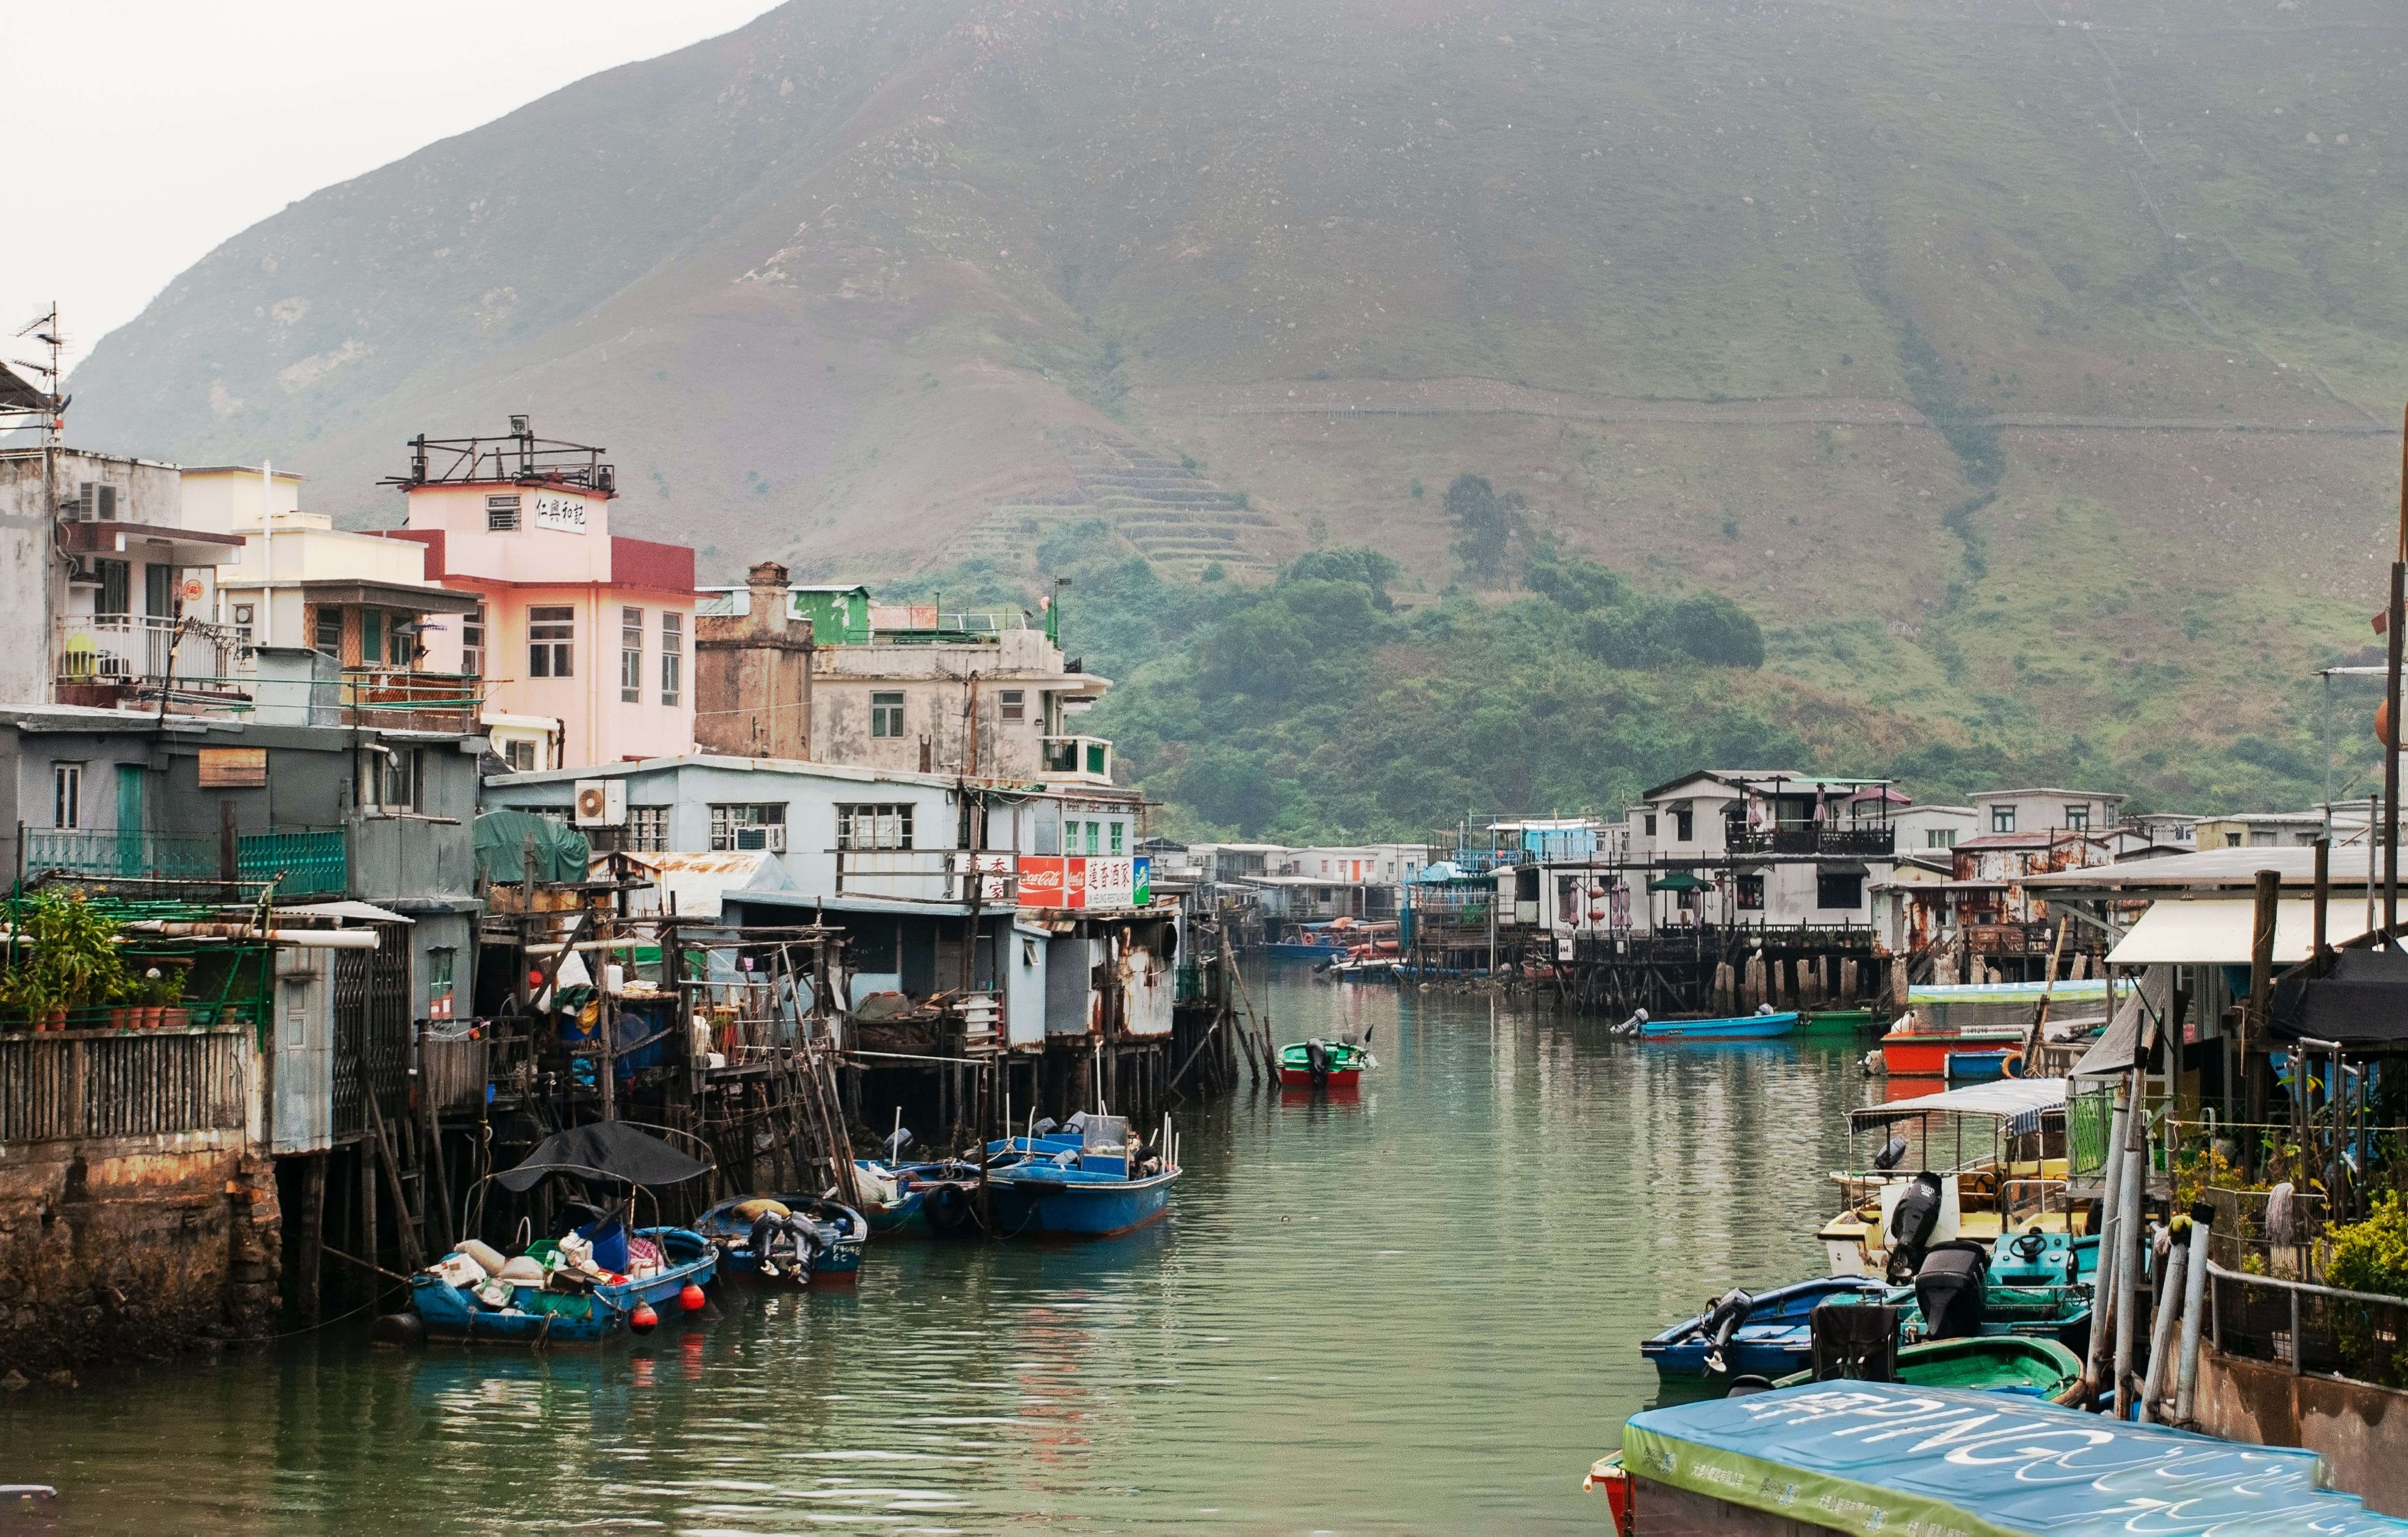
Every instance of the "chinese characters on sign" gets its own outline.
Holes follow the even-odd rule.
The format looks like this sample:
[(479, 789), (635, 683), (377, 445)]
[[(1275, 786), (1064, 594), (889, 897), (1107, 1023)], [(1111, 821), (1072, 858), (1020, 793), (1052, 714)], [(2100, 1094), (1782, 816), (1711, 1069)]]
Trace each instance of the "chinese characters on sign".
[(533, 500), (533, 520), (535, 527), (582, 535), (586, 531), (587, 506), (582, 499), (552, 494), (538, 495)]
[(1021, 855), (1018, 861), (1019, 905), (1025, 908), (1117, 909), (1151, 906), (1150, 857), (1123, 858)]

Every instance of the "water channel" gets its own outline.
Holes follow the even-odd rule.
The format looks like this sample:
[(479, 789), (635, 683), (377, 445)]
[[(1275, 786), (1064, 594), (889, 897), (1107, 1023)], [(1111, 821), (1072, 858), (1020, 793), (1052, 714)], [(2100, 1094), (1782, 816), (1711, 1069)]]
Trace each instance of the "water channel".
[(373, 1534), (495, 1530), (766, 1533), (803, 1530), (1333, 1533), (1600, 1530), (1601, 1501), (1578, 1490), (1584, 1468), (1657, 1392), (1637, 1341), (1731, 1283), (1765, 1286), (1819, 1271), (1813, 1229), (1831, 1200), (1844, 1105), (1864, 1093), (1848, 1041), (1644, 1048), (1606, 1027), (1451, 994), (1323, 984), (1281, 968), (1267, 985), (1278, 1038), (1369, 1027), (1382, 1066), (1354, 1103), (1286, 1102), (1256, 1089), (1193, 1114), (1172, 1221), (1128, 1239), (1073, 1248), (889, 1242), (871, 1252), (857, 1293), (740, 1301), (713, 1324), (595, 1354), (371, 1353), (348, 1325), (253, 1355), (85, 1372), (78, 1391), (37, 1388), (0, 1400), (0, 1480), (58, 1484), (57, 1530), (73, 1533)]

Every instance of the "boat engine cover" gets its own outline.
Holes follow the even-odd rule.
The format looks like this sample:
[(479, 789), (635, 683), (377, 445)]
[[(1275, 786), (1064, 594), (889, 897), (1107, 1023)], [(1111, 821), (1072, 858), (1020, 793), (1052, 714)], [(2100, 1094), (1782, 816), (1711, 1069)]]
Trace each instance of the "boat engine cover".
[(1900, 1269), (1912, 1269), (1914, 1261), (1919, 1257), (1937, 1228), (1942, 1213), (1944, 1189), (1940, 1176), (1928, 1171), (1918, 1172), (1895, 1205), (1890, 1218), (1888, 1241), (1894, 1276)]
[(1924, 1320), (1924, 1335), (1929, 1341), (1970, 1337), (1980, 1333), (1985, 1320), (1988, 1254), (1979, 1243), (1961, 1240), (1940, 1244), (1927, 1254), (1915, 1278), (1916, 1300)]

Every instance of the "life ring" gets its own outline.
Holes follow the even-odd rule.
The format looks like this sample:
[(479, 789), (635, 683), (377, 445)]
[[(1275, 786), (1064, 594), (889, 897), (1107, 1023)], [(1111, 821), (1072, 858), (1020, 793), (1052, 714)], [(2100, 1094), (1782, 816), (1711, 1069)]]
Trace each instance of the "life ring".
[(939, 1184), (929, 1186), (923, 1203), (923, 1214), (932, 1231), (941, 1234), (956, 1233), (971, 1226), (975, 1216), (969, 1196), (959, 1185)]

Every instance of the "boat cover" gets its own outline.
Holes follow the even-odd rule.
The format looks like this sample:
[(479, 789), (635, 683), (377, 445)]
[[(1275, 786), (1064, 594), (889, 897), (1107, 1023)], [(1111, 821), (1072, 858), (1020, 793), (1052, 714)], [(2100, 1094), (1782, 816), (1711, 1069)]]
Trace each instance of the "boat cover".
[(2061, 1078), (2008, 1079), (1979, 1083), (1965, 1087), (1857, 1108), (1850, 1112), (1853, 1125), (1863, 1127), (1934, 1113), (1973, 1114), (2006, 1120), (2011, 1132), (2020, 1134), (2038, 1128), (2042, 1113), (2064, 1110), (2067, 1082)]
[(533, 837), (538, 882), (574, 883), (585, 881), (592, 854), (586, 836), (552, 818), (528, 812), (499, 810), (476, 816), (472, 828), (479, 874), (494, 883), (514, 883), (525, 878), (524, 840)]
[[(2081, 980), (2062, 979), (2052, 984), (2044, 982), (1914, 985), (1908, 991), (1908, 1006), (1978, 1003), (2014, 1003), (2036, 1004), (2042, 992), (2048, 993), (2054, 1002), (2103, 1001), (2106, 997), (2106, 981), (2095, 978)], [(2130, 990), (2131, 983), (2119, 979), (2117, 989), (2119, 996)]]
[(2329, 974), (2322, 978), (2292, 977), (2276, 988), (2272, 1019), (2273, 1034), (2289, 1039), (2306, 1038), (2354, 1046), (2372, 1046), (2408, 1039), (2408, 955), (2395, 951), (2356, 949), (2341, 951)]
[(1641, 1477), (1809, 1525), (1851, 1533), (1924, 1532), (1963, 1537), (2093, 1537), (2145, 1531), (2260, 1537), (2313, 1532), (2319, 1537), (2408, 1537), (2408, 1522), (2367, 1512), (2358, 1498), (2325, 1487), (2322, 1458), (2300, 1449), (2257, 1446), (1980, 1391), (1856, 1382), (1807, 1386), (1641, 1412), (1625, 1423), (1624, 1466)]
[(660, 1139), (624, 1123), (603, 1123), (569, 1128), (544, 1140), (519, 1166), (494, 1176), (506, 1188), (522, 1193), (552, 1173), (605, 1177), (648, 1186), (674, 1185), (707, 1171), (707, 1166)]

